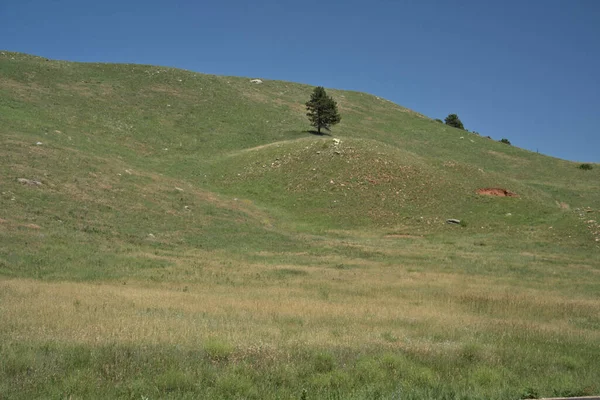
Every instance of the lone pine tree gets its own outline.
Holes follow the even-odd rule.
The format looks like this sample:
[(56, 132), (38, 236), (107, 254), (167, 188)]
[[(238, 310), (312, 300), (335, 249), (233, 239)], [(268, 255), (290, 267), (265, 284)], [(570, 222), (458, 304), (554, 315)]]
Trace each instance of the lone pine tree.
[(329, 131), (331, 126), (341, 122), (341, 117), (338, 112), (337, 104), (331, 97), (327, 96), (324, 88), (319, 86), (314, 89), (310, 99), (306, 104), (307, 114), (312, 126), (316, 128), (318, 133), (321, 134), (321, 129), (323, 128)]
[(464, 130), (464, 126), (462, 122), (457, 115), (458, 114), (449, 114), (445, 119), (445, 124), (456, 128)]

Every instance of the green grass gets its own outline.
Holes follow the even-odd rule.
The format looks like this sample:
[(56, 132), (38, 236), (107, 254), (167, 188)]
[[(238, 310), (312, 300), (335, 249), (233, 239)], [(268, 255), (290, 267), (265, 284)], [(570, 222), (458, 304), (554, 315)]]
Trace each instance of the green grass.
[[(600, 261), (600, 170), (530, 152), (450, 127), (385, 100), (364, 93), (327, 89), (338, 103), (342, 121), (329, 136), (311, 136), (303, 105), (312, 91), (312, 86), (268, 80), (256, 86), (246, 78), (213, 76), (157, 66), (71, 63), (0, 51), (0, 361), (0, 398), (12, 398), (417, 399), (497, 399), (598, 394), (600, 378)], [(505, 188), (519, 197), (496, 197), (477, 194), (481, 188)], [(40, 181), (42, 185), (24, 185), (18, 178)], [(450, 217), (462, 220), (460, 226), (445, 223)]]

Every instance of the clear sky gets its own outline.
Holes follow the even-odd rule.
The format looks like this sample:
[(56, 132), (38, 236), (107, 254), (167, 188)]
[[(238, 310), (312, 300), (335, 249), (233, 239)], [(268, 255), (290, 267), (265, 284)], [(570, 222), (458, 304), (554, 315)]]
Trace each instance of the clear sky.
[(141, 63), (170, 66), (206, 73), (285, 80), (341, 89), (364, 91), (383, 97), (431, 117), (444, 119), (449, 113), (457, 113), (467, 128), (496, 139), (507, 138), (516, 146), (561, 158), (577, 161), (600, 162), (600, 0), (369, 0), (253, 0), (174, 1), (159, 0), (0, 0), (0, 49), (23, 52), (62, 60)]

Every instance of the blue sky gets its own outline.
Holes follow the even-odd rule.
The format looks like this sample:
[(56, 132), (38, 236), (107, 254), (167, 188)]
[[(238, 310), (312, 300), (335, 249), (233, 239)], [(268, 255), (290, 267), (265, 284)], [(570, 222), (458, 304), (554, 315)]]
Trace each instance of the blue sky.
[(206, 73), (278, 79), (372, 93), (434, 118), (443, 118), (450, 113), (457, 113), (467, 128), (496, 139), (507, 138), (516, 146), (561, 158), (577, 161), (600, 162), (600, 0), (551, 0), (503, 1), (481, 0), (448, 1), (420, 0), (403, 1), (307, 0), (303, 1), (271, 0), (170, 1), (140, 0), (0, 0), (0, 49), (29, 53), (50, 58), (77, 61), (125, 62), (171, 66)]

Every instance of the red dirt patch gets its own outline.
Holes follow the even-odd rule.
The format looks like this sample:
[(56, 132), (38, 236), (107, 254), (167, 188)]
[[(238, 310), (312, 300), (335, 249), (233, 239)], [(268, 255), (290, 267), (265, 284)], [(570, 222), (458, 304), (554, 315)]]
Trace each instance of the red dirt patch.
[(486, 195), (504, 197), (517, 197), (519, 196), (515, 193), (510, 191), (502, 188), (482, 188), (477, 190), (477, 193), (482, 195)]

